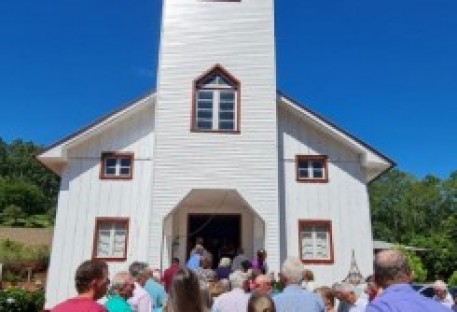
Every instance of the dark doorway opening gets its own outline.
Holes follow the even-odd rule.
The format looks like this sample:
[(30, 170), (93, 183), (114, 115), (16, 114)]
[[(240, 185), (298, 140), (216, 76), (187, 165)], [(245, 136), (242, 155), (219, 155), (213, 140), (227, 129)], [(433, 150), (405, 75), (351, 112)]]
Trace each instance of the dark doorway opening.
[(190, 252), (195, 245), (196, 239), (200, 237), (203, 238), (205, 248), (212, 254), (213, 268), (217, 267), (221, 258), (224, 257), (229, 257), (232, 259), (236, 255), (236, 251), (241, 245), (241, 215), (237, 214), (223, 215), (199, 214), (189, 214), (188, 219), (188, 234), (187, 255), (189, 256)]

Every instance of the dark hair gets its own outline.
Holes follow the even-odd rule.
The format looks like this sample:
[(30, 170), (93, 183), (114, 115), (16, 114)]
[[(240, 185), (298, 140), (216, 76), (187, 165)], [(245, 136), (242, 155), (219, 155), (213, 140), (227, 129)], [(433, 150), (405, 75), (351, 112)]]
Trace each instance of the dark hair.
[(386, 250), (378, 253), (375, 258), (374, 265), (374, 278), (377, 285), (383, 288), (386, 288), (393, 284), (403, 283), (407, 283), (410, 281), (411, 271), (410, 267), (406, 258), (400, 251), (396, 250)]
[(79, 294), (89, 291), (91, 282), (95, 279), (101, 279), (104, 277), (105, 273), (108, 269), (106, 262), (96, 259), (91, 260), (87, 260), (80, 264), (76, 271), (75, 278), (75, 285), (76, 289)]
[(247, 271), (248, 270), (253, 267), (252, 266), (252, 265), (250, 261), (248, 260), (243, 260), (240, 265), (243, 271)]
[(201, 312), (205, 311), (200, 290), (200, 286), (198, 278), (196, 274), (187, 268), (181, 268), (174, 274), (170, 289), (169, 298), (167, 302), (167, 312)]
[(175, 257), (172, 258), (172, 263), (176, 263), (179, 264), (180, 262), (179, 258)]
[(274, 312), (276, 311), (274, 303), (270, 296), (263, 294), (262, 295), (254, 293), (250, 298), (248, 302), (247, 312)]
[(145, 272), (146, 274), (148, 268), (148, 264), (144, 262), (134, 261), (129, 267), (129, 271), (133, 278), (136, 279), (141, 276), (145, 275)]

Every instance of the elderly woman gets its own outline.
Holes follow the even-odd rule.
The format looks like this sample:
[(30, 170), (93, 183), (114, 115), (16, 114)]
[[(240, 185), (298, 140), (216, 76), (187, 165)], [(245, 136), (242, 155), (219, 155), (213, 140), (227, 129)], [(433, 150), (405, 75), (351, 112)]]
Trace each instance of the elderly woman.
[(128, 312), (133, 311), (127, 301), (133, 294), (134, 287), (135, 287), (133, 279), (129, 272), (118, 272), (113, 278), (111, 283), (111, 287), (109, 293), (108, 299), (105, 304), (105, 306), (108, 312)]
[(231, 267), (231, 262), (230, 258), (224, 257), (220, 260), (218, 268), (214, 271), (216, 271), (217, 278), (220, 280), (223, 279), (227, 279), (232, 272)]

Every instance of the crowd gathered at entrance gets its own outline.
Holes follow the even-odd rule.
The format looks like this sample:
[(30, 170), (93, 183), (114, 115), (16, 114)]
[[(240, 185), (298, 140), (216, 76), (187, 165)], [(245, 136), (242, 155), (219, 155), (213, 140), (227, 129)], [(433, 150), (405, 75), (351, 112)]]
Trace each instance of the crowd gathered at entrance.
[[(374, 265), (374, 276), (368, 277), (365, 289), (360, 293), (349, 283), (336, 283), (330, 286), (316, 287), (312, 272), (306, 269), (298, 258), (287, 258), (282, 265), (280, 274), (276, 277), (268, 272), (266, 250), (259, 250), (254, 260), (247, 259), (241, 249), (233, 259), (222, 257), (217, 268), (212, 268), (212, 256), (202, 245), (197, 243), (186, 264), (180, 264), (179, 259), (173, 257), (172, 264), (163, 273), (150, 269), (146, 262), (133, 262), (126, 271), (118, 272), (109, 280), (108, 265), (102, 260), (89, 260), (82, 263), (76, 271), (75, 284), (78, 296), (71, 298), (56, 306), (51, 312), (194, 312), (308, 312), (356, 312), (360, 311), (373, 312), (457, 312), (457, 295), (452, 299), (443, 282), (437, 280), (434, 285), (435, 296), (431, 299), (418, 294), (411, 286), (411, 270), (403, 254), (396, 250), (385, 250), (376, 255)], [(96, 301), (106, 296), (104, 306)]]

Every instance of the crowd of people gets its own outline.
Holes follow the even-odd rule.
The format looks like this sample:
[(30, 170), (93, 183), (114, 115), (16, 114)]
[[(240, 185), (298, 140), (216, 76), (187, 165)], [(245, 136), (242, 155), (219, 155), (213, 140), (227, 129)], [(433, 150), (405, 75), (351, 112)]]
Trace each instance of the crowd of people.
[[(109, 281), (107, 264), (100, 260), (89, 260), (82, 263), (76, 271), (75, 284), (78, 295), (56, 306), (51, 312), (80, 312), (84, 311), (99, 312), (159, 312), (287, 312), (303, 311), (316, 312), (356, 312), (360, 311), (373, 312), (442, 312), (457, 311), (457, 296), (451, 299), (444, 282), (438, 281), (434, 284), (435, 296), (432, 300), (419, 294), (411, 287), (411, 270), (403, 254), (396, 250), (385, 250), (376, 255), (374, 265), (374, 276), (369, 277), (363, 292), (359, 293), (355, 287), (348, 283), (336, 283), (329, 287), (314, 287), (313, 275), (311, 271), (305, 269), (299, 258), (287, 258), (282, 265), (278, 278), (268, 274), (265, 249), (259, 250), (254, 260), (248, 260), (241, 249), (234, 259), (224, 257), (220, 259), (218, 268), (213, 269), (211, 264), (212, 256), (198, 243), (191, 252), (190, 257), (186, 264), (180, 264), (179, 259), (173, 258), (170, 267), (161, 274), (149, 268), (148, 264), (143, 262), (133, 262), (126, 271), (117, 272)], [(96, 301), (106, 296), (103, 305)]]

